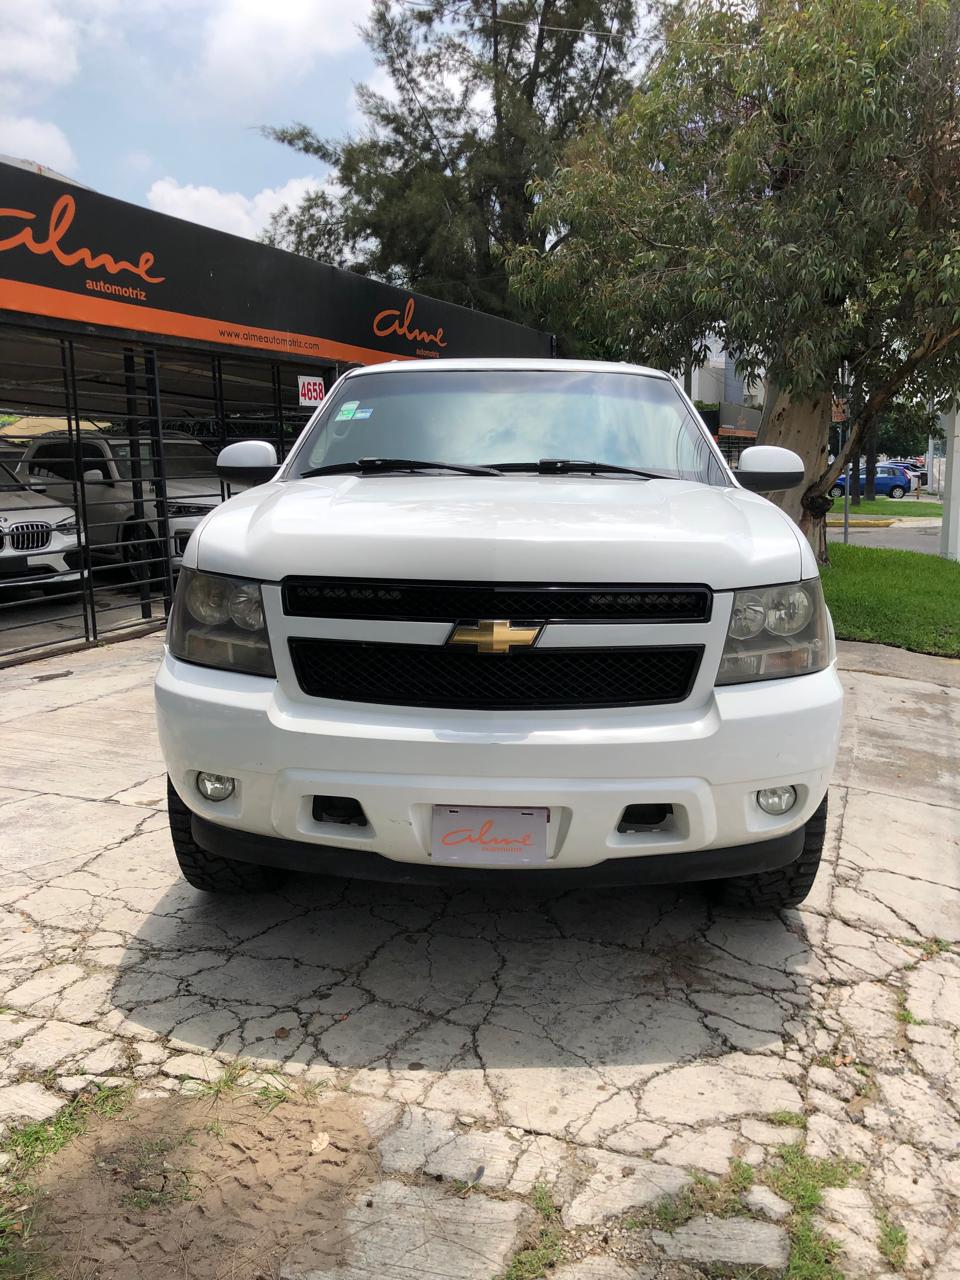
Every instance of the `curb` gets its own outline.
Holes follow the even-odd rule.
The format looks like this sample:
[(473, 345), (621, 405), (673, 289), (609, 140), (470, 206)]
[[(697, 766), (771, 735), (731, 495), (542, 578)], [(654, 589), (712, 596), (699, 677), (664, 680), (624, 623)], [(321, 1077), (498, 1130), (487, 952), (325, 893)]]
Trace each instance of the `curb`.
[[(868, 529), (889, 527), (898, 522), (894, 518), (872, 519), (850, 519), (847, 526), (852, 529)], [(833, 519), (828, 518), (826, 522), (827, 528), (843, 528), (844, 523), (842, 519)]]

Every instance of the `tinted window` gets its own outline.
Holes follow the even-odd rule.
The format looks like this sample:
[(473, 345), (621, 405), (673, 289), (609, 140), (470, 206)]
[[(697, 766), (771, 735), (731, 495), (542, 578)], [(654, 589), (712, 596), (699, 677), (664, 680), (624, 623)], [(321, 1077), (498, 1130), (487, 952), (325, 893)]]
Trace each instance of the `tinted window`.
[[(50, 476), (69, 481), (74, 480), (75, 470), (75, 446), (72, 441), (66, 440), (38, 445), (28, 465), (29, 475)], [(101, 446), (84, 440), (81, 444), (81, 453), (85, 468), (98, 466), (104, 470), (104, 454)]]

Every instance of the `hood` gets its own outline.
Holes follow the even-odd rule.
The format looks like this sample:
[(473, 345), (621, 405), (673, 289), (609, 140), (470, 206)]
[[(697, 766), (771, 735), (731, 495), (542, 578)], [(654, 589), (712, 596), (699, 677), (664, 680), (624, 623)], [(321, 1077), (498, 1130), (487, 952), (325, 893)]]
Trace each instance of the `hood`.
[(612, 583), (704, 583), (718, 590), (798, 580), (802, 564), (800, 531), (776, 506), (745, 490), (669, 480), (644, 481), (591, 477), (397, 475), (378, 477), (333, 476), (265, 484), (231, 499), (203, 520), (194, 548), (199, 569), (277, 581), (289, 575), (345, 576), (473, 581)]
[(10, 522), (33, 519), (42, 520), (54, 524), (73, 515), (72, 509), (66, 507), (47, 496), (36, 491), (5, 489), (0, 491), (0, 520), (5, 519)]

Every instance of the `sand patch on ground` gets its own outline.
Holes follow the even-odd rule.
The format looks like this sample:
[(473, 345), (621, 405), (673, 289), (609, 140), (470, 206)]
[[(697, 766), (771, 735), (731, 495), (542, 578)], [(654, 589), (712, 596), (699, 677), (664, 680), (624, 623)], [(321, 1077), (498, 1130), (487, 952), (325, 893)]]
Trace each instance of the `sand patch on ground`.
[(85, 1280), (275, 1280), (281, 1265), (331, 1265), (343, 1258), (349, 1243), (341, 1215), (347, 1199), (376, 1175), (375, 1145), (343, 1094), (327, 1100), (286, 1100), (270, 1112), (247, 1094), (235, 1093), (215, 1098), (172, 1097), (138, 1102), (116, 1117), (92, 1120), (87, 1131), (45, 1164), (39, 1184), (42, 1194), (33, 1226), (33, 1237), (42, 1244), (44, 1262), (56, 1276)]

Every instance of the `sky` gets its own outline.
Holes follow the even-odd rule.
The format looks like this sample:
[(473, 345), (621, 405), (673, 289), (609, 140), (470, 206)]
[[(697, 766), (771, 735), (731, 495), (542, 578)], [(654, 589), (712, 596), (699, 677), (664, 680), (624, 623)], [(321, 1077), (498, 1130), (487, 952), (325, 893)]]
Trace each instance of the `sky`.
[(0, 153), (39, 162), (105, 194), (237, 234), (256, 237), (277, 207), (294, 202), (325, 177), (322, 164), (262, 137), (257, 126), (304, 121), (322, 136), (339, 137), (359, 126), (353, 87), (377, 77), (359, 33), (370, 0), (0, 0)]

